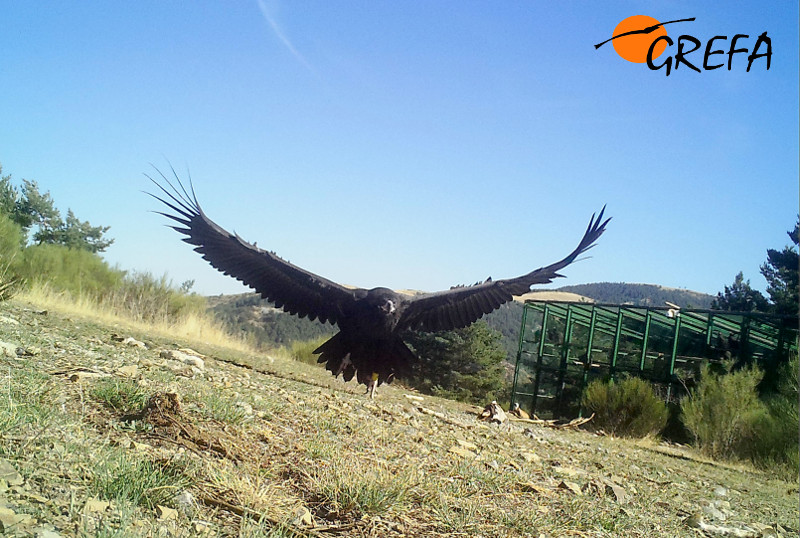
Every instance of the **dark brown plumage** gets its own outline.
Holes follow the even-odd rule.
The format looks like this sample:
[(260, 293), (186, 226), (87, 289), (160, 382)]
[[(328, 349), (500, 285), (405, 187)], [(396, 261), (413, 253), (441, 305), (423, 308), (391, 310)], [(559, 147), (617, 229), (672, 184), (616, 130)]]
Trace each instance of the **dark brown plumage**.
[(177, 179), (177, 188), (162, 173), (161, 176), (172, 191), (153, 181), (167, 198), (152, 195), (171, 209), (173, 213), (159, 213), (179, 223), (173, 229), (186, 236), (183, 241), (195, 246), (194, 250), (218, 270), (241, 281), (280, 308), (292, 314), (338, 325), (340, 331), (314, 351), (334, 375), (342, 374), (347, 382), (356, 375), (359, 383), (369, 386), (376, 374), (378, 384), (392, 380), (397, 375), (401, 375), (415, 358), (400, 336), (405, 330), (442, 331), (465, 327), (517, 296), (528, 292), (532, 285), (548, 283), (560, 276), (557, 272), (573, 262), (581, 254), (589, 250), (604, 231), (609, 219), (603, 220), (604, 207), (597, 217), (593, 216), (579, 245), (564, 259), (516, 278), (484, 282), (471, 286), (456, 287), (446, 291), (409, 296), (401, 295), (387, 288), (353, 289), (345, 287), (291, 264), (271, 252), (263, 250), (218, 226), (204, 214), (190, 186), (191, 195)]

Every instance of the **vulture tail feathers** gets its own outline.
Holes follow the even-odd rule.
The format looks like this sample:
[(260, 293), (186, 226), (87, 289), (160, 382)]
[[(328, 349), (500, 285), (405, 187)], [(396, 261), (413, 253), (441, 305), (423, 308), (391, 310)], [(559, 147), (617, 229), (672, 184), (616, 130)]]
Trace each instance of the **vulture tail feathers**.
[(350, 381), (355, 375), (360, 384), (368, 385), (375, 373), (378, 377), (378, 384), (389, 383), (397, 376), (405, 373), (410, 363), (416, 361), (416, 357), (399, 337), (395, 337), (392, 342), (379, 342), (349, 337), (340, 331), (312, 352), (319, 355), (317, 363), (325, 363), (325, 368), (335, 376), (342, 374), (345, 381)]

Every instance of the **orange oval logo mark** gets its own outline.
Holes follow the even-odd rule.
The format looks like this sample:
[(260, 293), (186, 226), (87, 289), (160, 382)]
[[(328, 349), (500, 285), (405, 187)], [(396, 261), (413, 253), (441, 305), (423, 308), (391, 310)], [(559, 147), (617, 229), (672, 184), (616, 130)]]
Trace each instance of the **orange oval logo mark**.
[[(665, 28), (658, 20), (652, 17), (643, 15), (634, 15), (623, 20), (614, 28), (612, 45), (620, 57), (632, 63), (646, 63), (649, 48), (657, 38), (668, 35)], [(661, 55), (667, 47), (665, 40), (661, 40), (653, 50), (652, 57), (654, 59)]]

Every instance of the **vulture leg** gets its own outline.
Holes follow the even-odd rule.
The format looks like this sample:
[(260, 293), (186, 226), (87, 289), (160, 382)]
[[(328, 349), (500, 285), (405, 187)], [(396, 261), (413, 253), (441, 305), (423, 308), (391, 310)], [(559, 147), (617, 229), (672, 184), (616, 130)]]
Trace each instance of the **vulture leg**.
[(377, 372), (373, 372), (369, 382), (367, 386), (367, 392), (370, 396), (370, 399), (374, 399), (376, 393), (376, 389), (378, 384), (379, 375)]

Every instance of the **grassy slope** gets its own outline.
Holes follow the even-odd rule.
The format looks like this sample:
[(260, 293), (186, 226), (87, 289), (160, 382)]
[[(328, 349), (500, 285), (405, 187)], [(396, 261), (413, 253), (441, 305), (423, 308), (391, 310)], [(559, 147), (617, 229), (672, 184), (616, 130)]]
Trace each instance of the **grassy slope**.
[[(39, 306), (13, 301), (0, 303), (0, 341), (11, 344), (5, 355), (0, 350), (0, 458), (19, 472), (0, 479), (0, 503), (22, 520), (20, 531), (54, 527), (61, 536), (239, 535), (258, 536), (698, 536), (685, 520), (711, 502), (728, 515), (724, 522), (705, 515), (706, 522), (741, 529), (777, 525), (779, 535), (797, 535), (798, 486), (749, 469), (696, 461), (687, 451), (644, 442), (634, 442), (520, 423), (498, 426), (477, 422), (473, 408), (428, 396), (422, 403), (408, 399), (401, 386), (381, 387), (376, 402), (365, 399), (359, 387), (336, 380), (317, 367), (158, 334), (108, 319), (101, 322), (77, 314), (37, 313)], [(160, 350), (189, 346), (207, 355), (202, 373), (160, 357)], [(179, 395), (180, 410), (162, 403), (138, 420), (124, 421), (120, 417), (139, 411), (151, 395), (168, 392)], [(148, 344), (147, 348), (127, 346), (111, 338), (114, 333), (134, 337)], [(181, 505), (174, 495), (187, 491), (195, 502)], [(621, 487), (627, 498), (615, 500), (612, 485)], [(179, 509), (176, 514), (158, 511), (157, 504)], [(112, 502), (108, 505), (86, 502), (93, 498)], [(419, 412), (420, 405), (440, 415)], [(16, 346), (29, 353), (18, 357)]]

